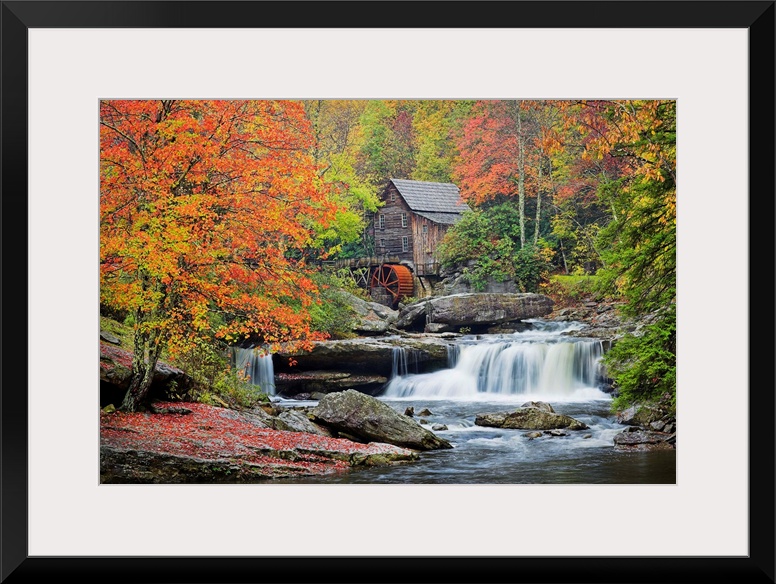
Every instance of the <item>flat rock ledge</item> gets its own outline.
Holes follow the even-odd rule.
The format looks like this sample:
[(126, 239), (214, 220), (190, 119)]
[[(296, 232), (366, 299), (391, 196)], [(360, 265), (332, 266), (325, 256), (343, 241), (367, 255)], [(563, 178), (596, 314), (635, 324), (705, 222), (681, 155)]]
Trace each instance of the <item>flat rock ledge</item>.
[(615, 450), (627, 451), (668, 450), (675, 449), (676, 445), (676, 433), (669, 433), (646, 430), (633, 426), (628, 428), (624, 431), (614, 436), (614, 442)]
[(267, 428), (262, 416), (195, 403), (185, 403), (191, 414), (185, 416), (169, 413), (101, 413), (100, 483), (251, 483), (283, 478), (323, 475), (345, 471), (350, 467), (384, 465), (417, 460), (419, 456), (415, 451), (383, 443), (360, 444), (346, 439), (328, 437), (307, 432), (281, 431)]

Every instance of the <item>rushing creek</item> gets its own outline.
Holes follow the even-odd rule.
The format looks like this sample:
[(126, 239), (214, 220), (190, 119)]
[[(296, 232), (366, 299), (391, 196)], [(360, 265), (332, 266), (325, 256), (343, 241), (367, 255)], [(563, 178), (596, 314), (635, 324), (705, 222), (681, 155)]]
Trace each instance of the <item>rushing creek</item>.
[[(676, 451), (622, 452), (614, 450), (612, 437), (624, 429), (610, 412), (611, 396), (602, 391), (599, 364), (605, 348), (602, 341), (563, 335), (569, 331), (583, 328), (580, 323), (558, 323), (534, 319), (530, 330), (509, 335), (464, 336), (457, 340), (448, 352), (448, 368), (430, 373), (418, 373), (412, 352), (398, 349), (394, 352), (393, 375), (379, 398), (400, 413), (412, 406), (416, 418), (423, 426), (451, 442), (455, 448), (421, 453), (419, 461), (401, 465), (355, 469), (341, 475), (292, 480), (297, 483), (438, 483), (471, 484), (605, 483), (614, 484), (637, 483), (676, 483)], [(513, 410), (528, 401), (549, 402), (556, 412), (574, 417), (588, 426), (588, 430), (570, 431), (567, 436), (528, 438), (525, 430), (505, 429), (475, 426), (476, 414)], [(280, 406), (315, 405), (316, 402), (302, 402), (274, 397)], [(431, 415), (417, 415), (425, 409), (431, 410)], [(444, 425), (447, 429), (433, 430), (433, 425)]]

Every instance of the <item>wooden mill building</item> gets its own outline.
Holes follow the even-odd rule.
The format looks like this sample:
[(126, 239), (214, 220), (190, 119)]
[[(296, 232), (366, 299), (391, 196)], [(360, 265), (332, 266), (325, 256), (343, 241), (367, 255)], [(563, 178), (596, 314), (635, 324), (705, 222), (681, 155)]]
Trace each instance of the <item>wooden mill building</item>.
[(394, 305), (401, 297), (412, 296), (420, 297), (430, 295), (433, 280), (439, 273), (439, 265), (436, 253), (438, 245), (448, 228), (457, 222), (470, 207), (461, 199), (459, 189), (455, 184), (397, 179), (391, 179), (379, 196), (384, 205), (375, 213), (370, 230), (374, 239), (375, 251), (379, 265), (371, 267), (369, 286), (375, 300)]

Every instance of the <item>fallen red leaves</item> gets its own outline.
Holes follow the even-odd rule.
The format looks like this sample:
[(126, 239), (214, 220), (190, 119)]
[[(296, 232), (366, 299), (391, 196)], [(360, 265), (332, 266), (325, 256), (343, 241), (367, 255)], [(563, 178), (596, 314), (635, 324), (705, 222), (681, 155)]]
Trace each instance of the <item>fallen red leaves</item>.
[[(132, 450), (191, 457), (207, 461), (238, 460), (249, 464), (282, 466), (284, 470), (306, 474), (321, 474), (348, 468), (348, 462), (331, 457), (332, 452), (345, 458), (352, 454), (377, 454), (409, 451), (387, 444), (376, 443), (361, 444), (345, 440), (298, 432), (278, 431), (261, 427), (250, 416), (237, 411), (195, 403), (175, 403), (192, 411), (187, 416), (171, 413), (101, 413), (101, 445), (122, 450)], [(160, 409), (174, 404), (156, 403)], [(278, 452), (293, 454), (279, 459)]]

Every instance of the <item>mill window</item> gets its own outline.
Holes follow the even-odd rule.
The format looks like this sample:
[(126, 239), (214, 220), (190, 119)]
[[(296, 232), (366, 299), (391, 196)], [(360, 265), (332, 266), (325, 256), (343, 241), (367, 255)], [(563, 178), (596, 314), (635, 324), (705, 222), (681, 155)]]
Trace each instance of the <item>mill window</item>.
[(408, 242), (408, 236), (403, 236), (402, 239), (402, 251), (407, 253), (409, 245)]
[(381, 229), (385, 229), (385, 215), (381, 214), (379, 216), (379, 228)]
[(407, 215), (406, 213), (402, 213), (401, 215), (401, 219), (402, 227), (405, 228), (407, 227)]

